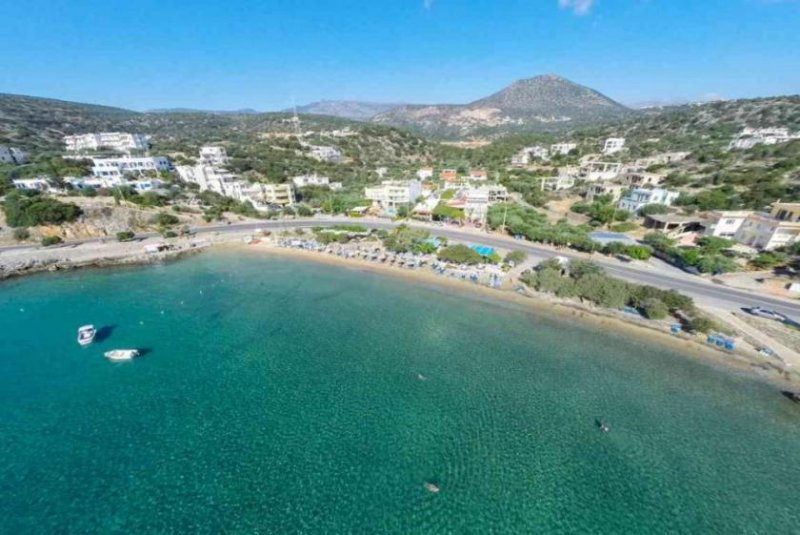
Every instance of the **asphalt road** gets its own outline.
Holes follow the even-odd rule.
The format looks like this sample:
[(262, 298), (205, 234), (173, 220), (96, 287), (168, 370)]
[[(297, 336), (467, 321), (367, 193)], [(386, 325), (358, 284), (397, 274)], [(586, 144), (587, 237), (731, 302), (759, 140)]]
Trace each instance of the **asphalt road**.
[[(673, 268), (651, 264), (626, 265), (614, 259), (597, 255), (591, 260), (603, 267), (609, 274), (631, 282), (650, 285), (666, 289), (673, 289), (692, 297), (700, 303), (728, 310), (737, 310), (742, 307), (759, 306), (777, 311), (800, 320), (800, 305), (783, 300), (747, 291), (719, 285)], [(450, 227), (433, 227), (411, 223), (411, 227), (425, 228), (436, 234), (453, 240), (492, 246), (497, 248), (523, 250), (535, 259), (551, 258), (559, 255), (571, 258), (585, 258), (573, 253), (548, 249), (529, 242), (487, 234), (480, 234)], [(346, 222), (353, 224), (353, 220), (335, 219), (310, 219), (270, 220), (248, 223), (199, 227), (195, 229), (197, 234), (254, 231), (258, 229), (272, 229), (336, 225)], [(395, 227), (393, 222), (383, 221), (360, 220), (356, 223), (369, 228), (388, 229)], [(0, 247), (0, 252), (32, 248), (30, 245)], [(99, 242), (100, 238), (68, 242), (74, 244)], [(139, 236), (149, 237), (158, 235), (153, 233)]]

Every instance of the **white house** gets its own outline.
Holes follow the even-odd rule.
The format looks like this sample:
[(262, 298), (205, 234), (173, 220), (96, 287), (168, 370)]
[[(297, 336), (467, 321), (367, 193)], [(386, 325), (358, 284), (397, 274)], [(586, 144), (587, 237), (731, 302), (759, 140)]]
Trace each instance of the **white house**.
[(326, 146), (319, 146), (309, 145), (310, 151), (310, 155), (314, 158), (323, 161), (337, 163), (342, 160), (342, 155), (340, 151), (334, 147)]
[(474, 221), (484, 221), (488, 212), (488, 208), (496, 202), (505, 201), (508, 197), (508, 193), (505, 186), (494, 184), (487, 184), (476, 187), (465, 187), (460, 189), (451, 201), (446, 204), (449, 206), (462, 209), (467, 218)]
[(736, 135), (729, 145), (729, 150), (746, 150), (760, 144), (771, 145), (787, 142), (799, 136), (792, 136), (787, 128), (763, 128), (759, 129), (753, 128), (744, 128), (740, 133)]
[(565, 174), (559, 174), (558, 176), (542, 178), (542, 189), (549, 191), (557, 191), (569, 189), (575, 186), (576, 180), (575, 175)]
[(105, 147), (122, 152), (129, 152), (132, 150), (147, 150), (149, 145), (147, 136), (140, 134), (135, 134), (119, 132), (100, 132), (65, 136), (63, 137), (67, 152), (79, 152), (89, 150), (97, 150), (100, 148)]
[(22, 164), (27, 161), (27, 154), (20, 149), (13, 147), (0, 146), (0, 163)]
[(251, 183), (240, 180), (234, 174), (226, 172), (212, 166), (195, 165), (197, 166), (178, 166), (176, 169), (181, 180), (199, 185), (200, 191), (210, 190), (241, 202), (250, 202), (256, 209), (264, 211), (268, 210), (270, 205), (291, 205), (295, 203), (294, 192), (291, 184), (275, 184)]
[(598, 182), (588, 186), (585, 196), (585, 200), (588, 202), (594, 202), (597, 197), (605, 196), (609, 197), (615, 203), (629, 187), (619, 184), (604, 182)]
[(645, 206), (655, 204), (670, 205), (679, 197), (679, 192), (656, 188), (652, 189), (636, 188), (628, 191), (620, 200), (618, 204), (619, 209), (633, 213), (637, 213)]
[(330, 187), (330, 182), (329, 177), (325, 176), (319, 176), (316, 174), (311, 175), (302, 175), (294, 177), (292, 179), (293, 184), (297, 187), (317, 186)]
[(157, 156), (155, 157), (132, 157), (110, 158), (92, 158), (93, 165), (92, 170), (92, 174), (97, 177), (120, 176), (130, 173), (134, 174), (149, 171), (168, 171), (172, 169), (169, 160), (165, 157)]
[(602, 181), (615, 179), (619, 175), (622, 170), (622, 164), (615, 162), (597, 162), (591, 161), (582, 166), (579, 171), (579, 178), (589, 182)]
[(602, 151), (603, 154), (608, 155), (620, 152), (624, 147), (626, 142), (625, 138), (609, 138), (605, 140)]
[(759, 249), (769, 250), (794, 243), (800, 240), (800, 203), (782, 203), (778, 202), (773, 205), (770, 213), (754, 212), (747, 217), (736, 232), (734, 239), (738, 242)]
[(381, 182), (381, 185), (365, 188), (365, 197), (373, 202), (373, 206), (383, 209), (393, 210), (402, 205), (410, 205), (416, 202), (416, 199), (421, 196), (422, 192), (421, 183), (417, 180), (387, 180)]
[(231, 196), (230, 193), (234, 191), (232, 184), (238, 180), (235, 174), (220, 170), (212, 166), (197, 165), (193, 166), (177, 166), (176, 170), (181, 180), (188, 183), (196, 183), (201, 191), (209, 190), (214, 191), (222, 195)]
[(433, 178), (434, 172), (433, 168), (420, 168), (416, 173), (417, 178), (420, 180), (425, 180)]
[(735, 239), (736, 234), (745, 221), (754, 212), (747, 210), (741, 211), (715, 211), (709, 213), (705, 225), (705, 236), (719, 237), (731, 239)]
[(225, 147), (214, 145), (207, 145), (201, 147), (199, 151), (200, 163), (207, 165), (215, 165), (224, 166), (229, 160)]
[(558, 143), (550, 145), (550, 154), (555, 155), (567, 155), (573, 150), (577, 148), (577, 144), (573, 143)]
[(518, 166), (527, 165), (534, 159), (539, 159), (545, 161), (549, 159), (549, 152), (547, 148), (540, 146), (535, 146), (531, 147), (526, 147), (520, 150), (512, 159), (511, 163)]
[(56, 192), (61, 192), (62, 190), (53, 186), (48, 178), (44, 177), (36, 177), (38, 178), (22, 179), (16, 179), (12, 180), (12, 183), (16, 189), (23, 191)]

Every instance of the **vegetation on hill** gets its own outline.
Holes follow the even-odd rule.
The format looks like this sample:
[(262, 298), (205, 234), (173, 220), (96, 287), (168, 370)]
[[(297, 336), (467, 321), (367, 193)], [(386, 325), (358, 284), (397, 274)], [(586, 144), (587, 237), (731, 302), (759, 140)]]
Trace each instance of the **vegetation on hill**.
[(74, 221), (82, 214), (81, 208), (72, 203), (63, 203), (53, 198), (40, 195), (27, 196), (15, 191), (5, 195), (2, 205), (8, 225), (12, 227), (25, 227), (52, 224), (56, 225)]

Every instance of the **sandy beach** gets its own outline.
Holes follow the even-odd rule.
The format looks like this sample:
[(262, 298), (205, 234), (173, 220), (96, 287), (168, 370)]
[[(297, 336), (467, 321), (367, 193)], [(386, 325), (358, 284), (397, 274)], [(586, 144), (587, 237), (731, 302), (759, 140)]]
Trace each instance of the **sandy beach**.
[(532, 312), (570, 321), (578, 320), (592, 327), (611, 331), (659, 345), (693, 358), (697, 358), (769, 381), (779, 386), (797, 386), (800, 382), (798, 373), (775, 362), (771, 362), (758, 354), (752, 346), (737, 339), (737, 348), (733, 351), (725, 351), (707, 343), (705, 335), (683, 333), (676, 335), (669, 333), (667, 322), (656, 322), (631, 316), (620, 311), (605, 309), (572, 300), (559, 299), (552, 295), (526, 290), (524, 294), (516, 291), (514, 285), (507, 283), (497, 289), (450, 277), (441, 276), (426, 268), (414, 269), (402, 268), (356, 258), (346, 258), (318, 252), (279, 246), (269, 240), (249, 245), (239, 242), (217, 245), (216, 249), (222, 248), (242, 254), (267, 254), (333, 265), (356, 270), (367, 271), (400, 278), (416, 283), (456, 291), (466, 292), (484, 299), (499, 300)]

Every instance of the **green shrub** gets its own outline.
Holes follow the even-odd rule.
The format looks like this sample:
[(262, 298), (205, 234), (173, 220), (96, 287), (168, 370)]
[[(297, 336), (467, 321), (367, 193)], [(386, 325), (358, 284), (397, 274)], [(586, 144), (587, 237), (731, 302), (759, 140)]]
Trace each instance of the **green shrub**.
[(22, 241), (26, 240), (30, 238), (30, 233), (28, 229), (24, 227), (18, 227), (14, 229), (13, 234), (14, 239), (18, 241)]
[(6, 195), (3, 204), (7, 224), (12, 227), (24, 227), (51, 224), (58, 225), (63, 223), (75, 221), (82, 213), (81, 209), (73, 203), (63, 203), (55, 199), (38, 195), (30, 197), (25, 197), (14, 191)]
[(62, 238), (58, 236), (46, 236), (41, 239), (41, 243), (44, 247), (59, 244), (63, 242)]
[(467, 246), (460, 244), (456, 244), (444, 248), (439, 251), (437, 257), (442, 261), (461, 264), (475, 265), (483, 262), (483, 257), (475, 251)]
[(159, 225), (164, 227), (176, 224), (180, 221), (178, 217), (172, 214), (164, 212), (159, 212), (155, 218), (155, 223)]
[(615, 232), (624, 233), (634, 230), (639, 226), (635, 223), (631, 222), (621, 222), (611, 226), (611, 230)]
[(118, 241), (122, 242), (129, 241), (133, 240), (135, 236), (134, 232), (130, 231), (120, 231), (116, 233), (116, 237)]
[(506, 263), (512, 263), (518, 265), (524, 262), (527, 258), (527, 253), (523, 251), (515, 250), (516, 251), (511, 251), (506, 255), (505, 260)]
[(645, 317), (652, 320), (658, 320), (666, 318), (669, 312), (667, 305), (657, 298), (647, 298), (641, 308)]

